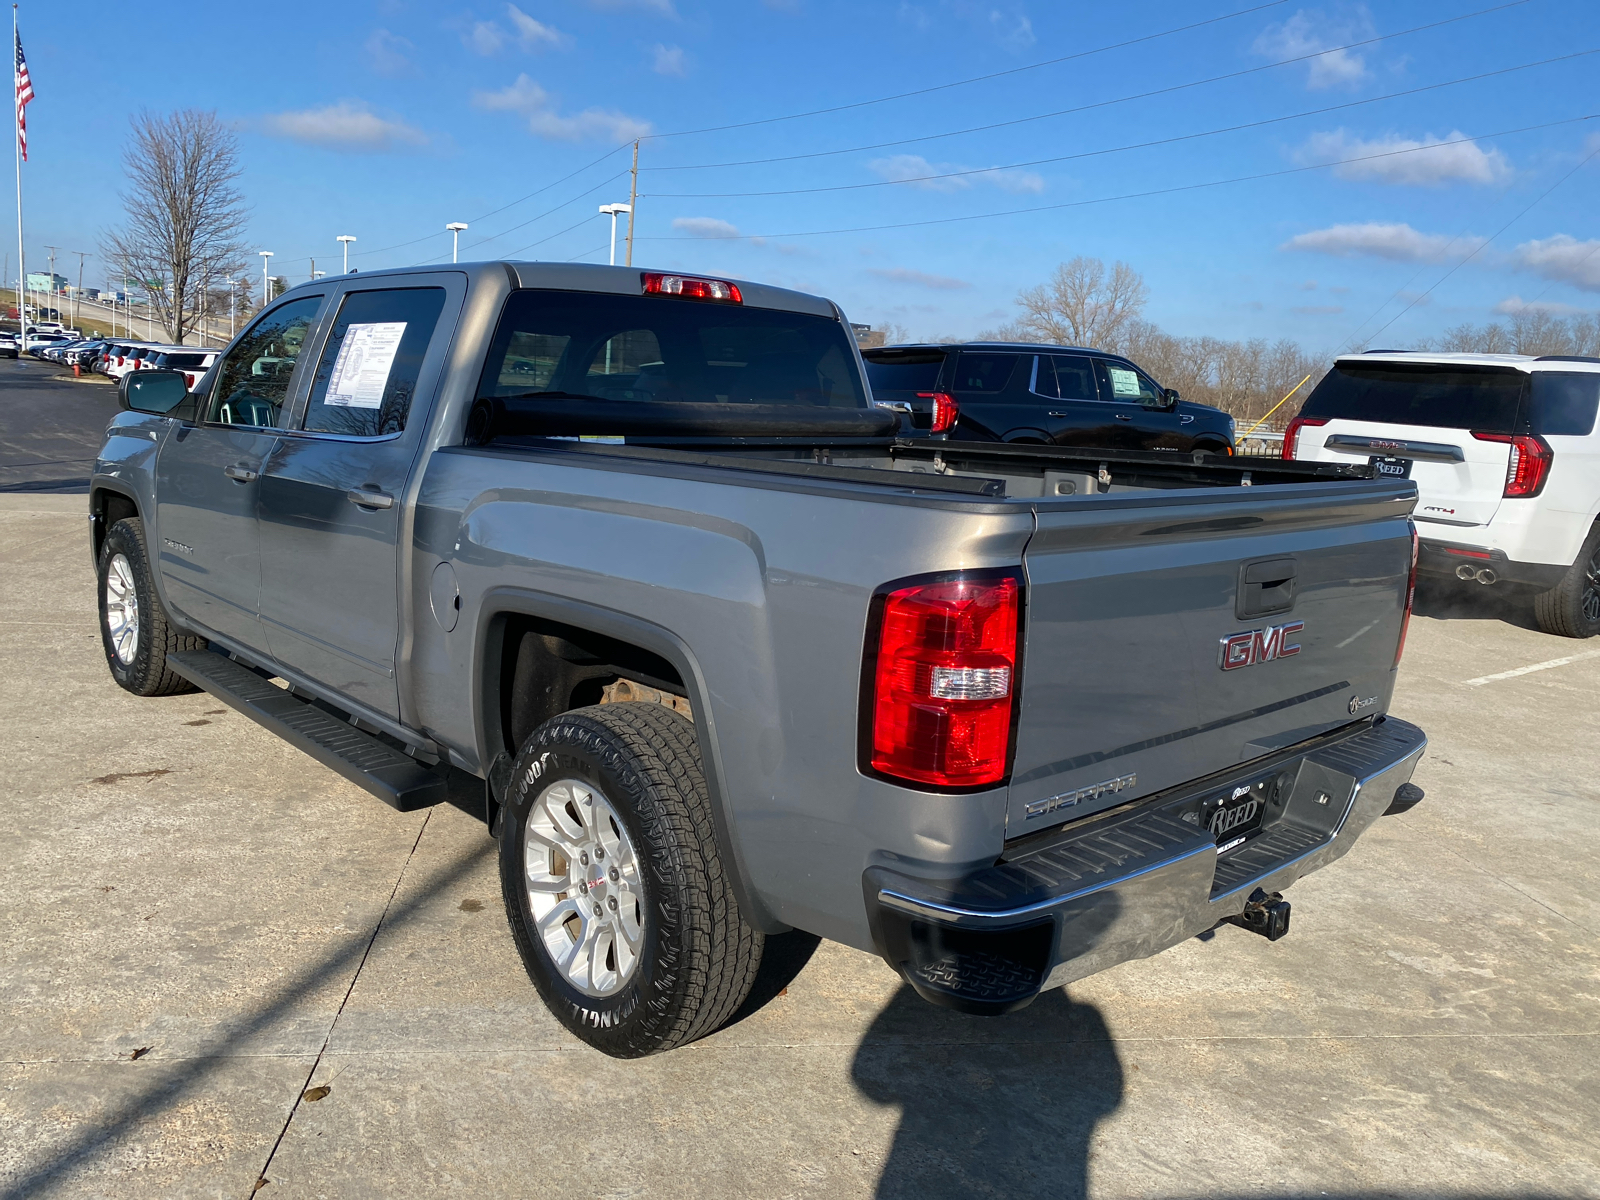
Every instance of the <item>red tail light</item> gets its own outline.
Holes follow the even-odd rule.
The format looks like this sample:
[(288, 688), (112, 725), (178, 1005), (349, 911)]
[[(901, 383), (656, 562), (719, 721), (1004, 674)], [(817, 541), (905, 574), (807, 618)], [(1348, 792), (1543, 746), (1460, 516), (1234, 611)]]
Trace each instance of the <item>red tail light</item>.
[(1553, 450), (1540, 436), (1516, 435), (1473, 431), (1473, 437), (1480, 441), (1509, 444), (1510, 448), (1503, 492), (1505, 498), (1525, 498), (1539, 495), (1548, 476), (1553, 459)]
[(1405, 595), (1403, 617), (1393, 665), (1397, 669), (1404, 649), (1414, 602), (1419, 551), (1419, 539), (1415, 525), (1408, 521), (1411, 539), (1411, 551), (1409, 572)]
[(934, 400), (932, 425), (932, 432), (944, 432), (953, 427), (959, 412), (954, 396), (944, 392), (916, 393), (918, 399), (930, 399)]
[(1318, 427), (1328, 424), (1329, 419), (1324, 419), (1297, 417), (1287, 426), (1284, 436), (1281, 453), (1284, 460), (1292, 460), (1297, 458), (1297, 443), (1300, 430), (1304, 427)]
[(658, 273), (642, 273), (643, 293), (649, 295), (666, 295), (684, 298), (738, 304), (742, 304), (742, 296), (737, 286), (731, 282), (711, 279)]
[(116, 360), (117, 366), (121, 367), (125, 365), (125, 357), (119, 355)]
[(869, 633), (868, 687), (863, 716), (870, 724), (869, 767), (882, 775), (938, 788), (977, 788), (998, 784), (1007, 774), (1013, 718), (1022, 584), (1015, 575), (952, 579), (896, 589), (878, 597), (875, 646)]
[(185, 373), (186, 384), (191, 390), (194, 386), (195, 382), (195, 376), (191, 373)]

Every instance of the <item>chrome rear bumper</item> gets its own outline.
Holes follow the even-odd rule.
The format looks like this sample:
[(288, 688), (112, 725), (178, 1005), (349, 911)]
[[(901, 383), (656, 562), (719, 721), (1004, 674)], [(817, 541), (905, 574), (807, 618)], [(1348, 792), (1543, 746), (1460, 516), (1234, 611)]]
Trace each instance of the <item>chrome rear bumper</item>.
[[(1022, 1007), (1041, 991), (1085, 977), (1124, 961), (1150, 956), (1239, 914), (1256, 887), (1273, 893), (1340, 857), (1391, 804), (1427, 746), (1419, 728), (1393, 718), (1379, 718), (1213, 776), (1020, 842), (995, 865), (951, 879), (920, 877), (884, 866), (869, 868), (864, 879), (874, 936), (880, 952), (926, 1000), (965, 1011), (994, 1014)], [(1272, 799), (1261, 829), (1242, 845), (1219, 857), (1215, 841), (1192, 815), (1208, 796), (1246, 784), (1258, 784)]]

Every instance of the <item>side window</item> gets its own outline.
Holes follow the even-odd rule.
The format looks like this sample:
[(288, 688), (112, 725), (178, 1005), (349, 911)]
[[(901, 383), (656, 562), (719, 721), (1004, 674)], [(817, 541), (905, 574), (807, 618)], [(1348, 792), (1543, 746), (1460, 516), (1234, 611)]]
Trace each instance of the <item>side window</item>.
[(403, 432), (423, 360), (445, 302), (445, 289), (437, 287), (358, 291), (345, 295), (318, 362), (303, 423), (304, 431), (358, 436), (379, 436)]
[(1086, 356), (1050, 356), (1053, 365), (1058, 397), (1067, 400), (1099, 400), (1092, 364)]
[(978, 392), (999, 393), (1006, 388), (1021, 356), (1016, 354), (964, 352), (959, 359), (955, 387), (958, 392)]
[(297, 359), (323, 298), (318, 296), (299, 299), (268, 312), (246, 331), (221, 365), (206, 418), (208, 422), (259, 427), (273, 427), (285, 398)]
[(1140, 404), (1145, 406), (1162, 407), (1165, 403), (1163, 393), (1147, 377), (1127, 364), (1097, 358), (1094, 363), (1104, 398), (1115, 402)]

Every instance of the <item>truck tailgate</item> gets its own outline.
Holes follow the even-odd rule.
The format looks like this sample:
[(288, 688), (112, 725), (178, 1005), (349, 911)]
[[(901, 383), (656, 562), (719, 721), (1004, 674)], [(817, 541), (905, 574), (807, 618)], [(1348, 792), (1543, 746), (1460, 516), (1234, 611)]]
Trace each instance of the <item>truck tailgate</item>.
[[(1281, 485), (1205, 493), (1192, 492), (1038, 505), (1037, 529), (1024, 554), (1027, 594), (1018, 727), (1008, 803), (1007, 838), (1018, 837), (1186, 782), (1387, 709), (1412, 551), (1408, 520), (1416, 495), (1409, 481), (1366, 483)], [(1233, 666), (1223, 669), (1224, 640), (1254, 632), (1261, 636), (1233, 641)]]

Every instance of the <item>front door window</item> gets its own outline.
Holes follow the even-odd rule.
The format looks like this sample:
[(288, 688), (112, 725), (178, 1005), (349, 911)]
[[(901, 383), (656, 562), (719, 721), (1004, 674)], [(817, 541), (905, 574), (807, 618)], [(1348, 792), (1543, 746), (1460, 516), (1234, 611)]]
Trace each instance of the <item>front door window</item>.
[(319, 296), (299, 298), (265, 314), (244, 333), (222, 363), (205, 417), (207, 423), (269, 428), (276, 425), (300, 353), (323, 299)]

